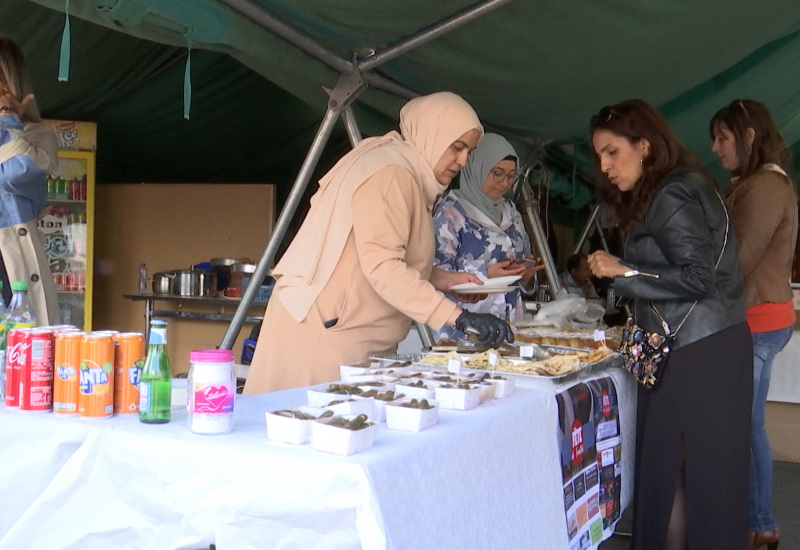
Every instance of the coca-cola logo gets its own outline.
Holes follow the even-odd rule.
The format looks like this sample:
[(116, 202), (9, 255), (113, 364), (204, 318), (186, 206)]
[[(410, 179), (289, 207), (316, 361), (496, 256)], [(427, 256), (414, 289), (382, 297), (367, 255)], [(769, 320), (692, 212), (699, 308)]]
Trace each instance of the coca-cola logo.
[(30, 343), (18, 342), (9, 348), (7, 362), (11, 364), (24, 364), (27, 360), (27, 355), (30, 348)]

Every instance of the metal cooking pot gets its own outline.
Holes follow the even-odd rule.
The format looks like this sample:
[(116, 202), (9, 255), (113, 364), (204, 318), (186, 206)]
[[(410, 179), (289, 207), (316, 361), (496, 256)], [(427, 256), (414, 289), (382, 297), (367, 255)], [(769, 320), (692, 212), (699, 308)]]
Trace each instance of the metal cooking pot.
[(152, 282), (152, 289), (154, 294), (162, 295), (171, 294), (172, 284), (175, 274), (174, 272), (160, 272), (154, 274)]
[(205, 297), (217, 295), (217, 274), (211, 271), (200, 270), (196, 269), (176, 271), (172, 283), (171, 291), (173, 295), (184, 296), (200, 296)]

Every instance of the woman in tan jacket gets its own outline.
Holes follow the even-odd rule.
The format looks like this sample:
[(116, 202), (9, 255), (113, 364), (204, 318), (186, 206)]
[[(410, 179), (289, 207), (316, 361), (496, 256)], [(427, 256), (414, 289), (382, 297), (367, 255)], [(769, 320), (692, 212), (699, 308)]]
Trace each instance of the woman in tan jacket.
[[(432, 208), (437, 198), (444, 193), (484, 133), (473, 109), (461, 97), (445, 91), (410, 100), (400, 111), (400, 131), (364, 140), (341, 160), (320, 180), (320, 189), (312, 199), (309, 214), (273, 273), (278, 279), (267, 309), (245, 389), (248, 395), (338, 380), (340, 364), (363, 361), (373, 354), (392, 351), (406, 335), (412, 320), (425, 323), (437, 330), (444, 325), (458, 326), (460, 330), (475, 329), (483, 340), (497, 345), (506, 339), (514, 341), (509, 325), (490, 315), (465, 312), (443, 295), (454, 285), (467, 282), (481, 283), (475, 275), (433, 268), (434, 246)], [(462, 301), (480, 299), (481, 295), (457, 296)]]
[(752, 100), (735, 100), (715, 114), (710, 123), (712, 150), (719, 156), (722, 166), (732, 174), (732, 186), (726, 198), (731, 209), (741, 267), (745, 278), (747, 319), (752, 334), (754, 354), (754, 387), (751, 426), (751, 459), (749, 513), (749, 549), (767, 546), (771, 550), (777, 548), (781, 536), (771, 509), (772, 483), (772, 458), (764, 422), (765, 402), (769, 387), (772, 363), (776, 354), (782, 350), (792, 336), (795, 315), (790, 285), (791, 269), (798, 227), (798, 210), (795, 186), (786, 171), (789, 165), (789, 151), (765, 104)]

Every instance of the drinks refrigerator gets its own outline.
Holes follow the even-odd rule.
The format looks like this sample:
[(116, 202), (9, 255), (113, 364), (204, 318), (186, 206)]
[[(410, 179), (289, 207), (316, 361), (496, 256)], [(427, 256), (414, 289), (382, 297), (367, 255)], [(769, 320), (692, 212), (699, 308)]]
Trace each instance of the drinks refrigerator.
[(47, 120), (43, 121), (55, 130), (59, 138), (59, 165), (57, 170), (47, 178), (48, 194), (47, 205), (37, 225), (44, 234), (44, 246), (58, 294), (61, 323), (75, 325), (86, 331), (92, 330), (93, 251), (94, 230), (96, 127), (95, 123)]

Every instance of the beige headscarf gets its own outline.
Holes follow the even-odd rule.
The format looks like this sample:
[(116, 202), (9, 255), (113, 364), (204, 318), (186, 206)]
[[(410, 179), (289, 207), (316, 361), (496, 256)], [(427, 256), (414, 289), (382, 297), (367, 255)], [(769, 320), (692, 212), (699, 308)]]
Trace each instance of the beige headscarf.
[(449, 146), (465, 133), (473, 129), (483, 130), (475, 111), (461, 97), (449, 92), (440, 92), (410, 100), (400, 111), (400, 133), (390, 132), (381, 137), (365, 139), (339, 161), (320, 181), (320, 188), (311, 201), (311, 208), (306, 219), (281, 260), (272, 272), (279, 277), (276, 287), (284, 289), (280, 296), (284, 306), (298, 322), (304, 320), (317, 297), (328, 281), (340, 258), (353, 225), (351, 199), (358, 187), (380, 170), (391, 165), (397, 165), (409, 170), (419, 185), (430, 210), (438, 196), (448, 189), (436, 180), (433, 169)]

